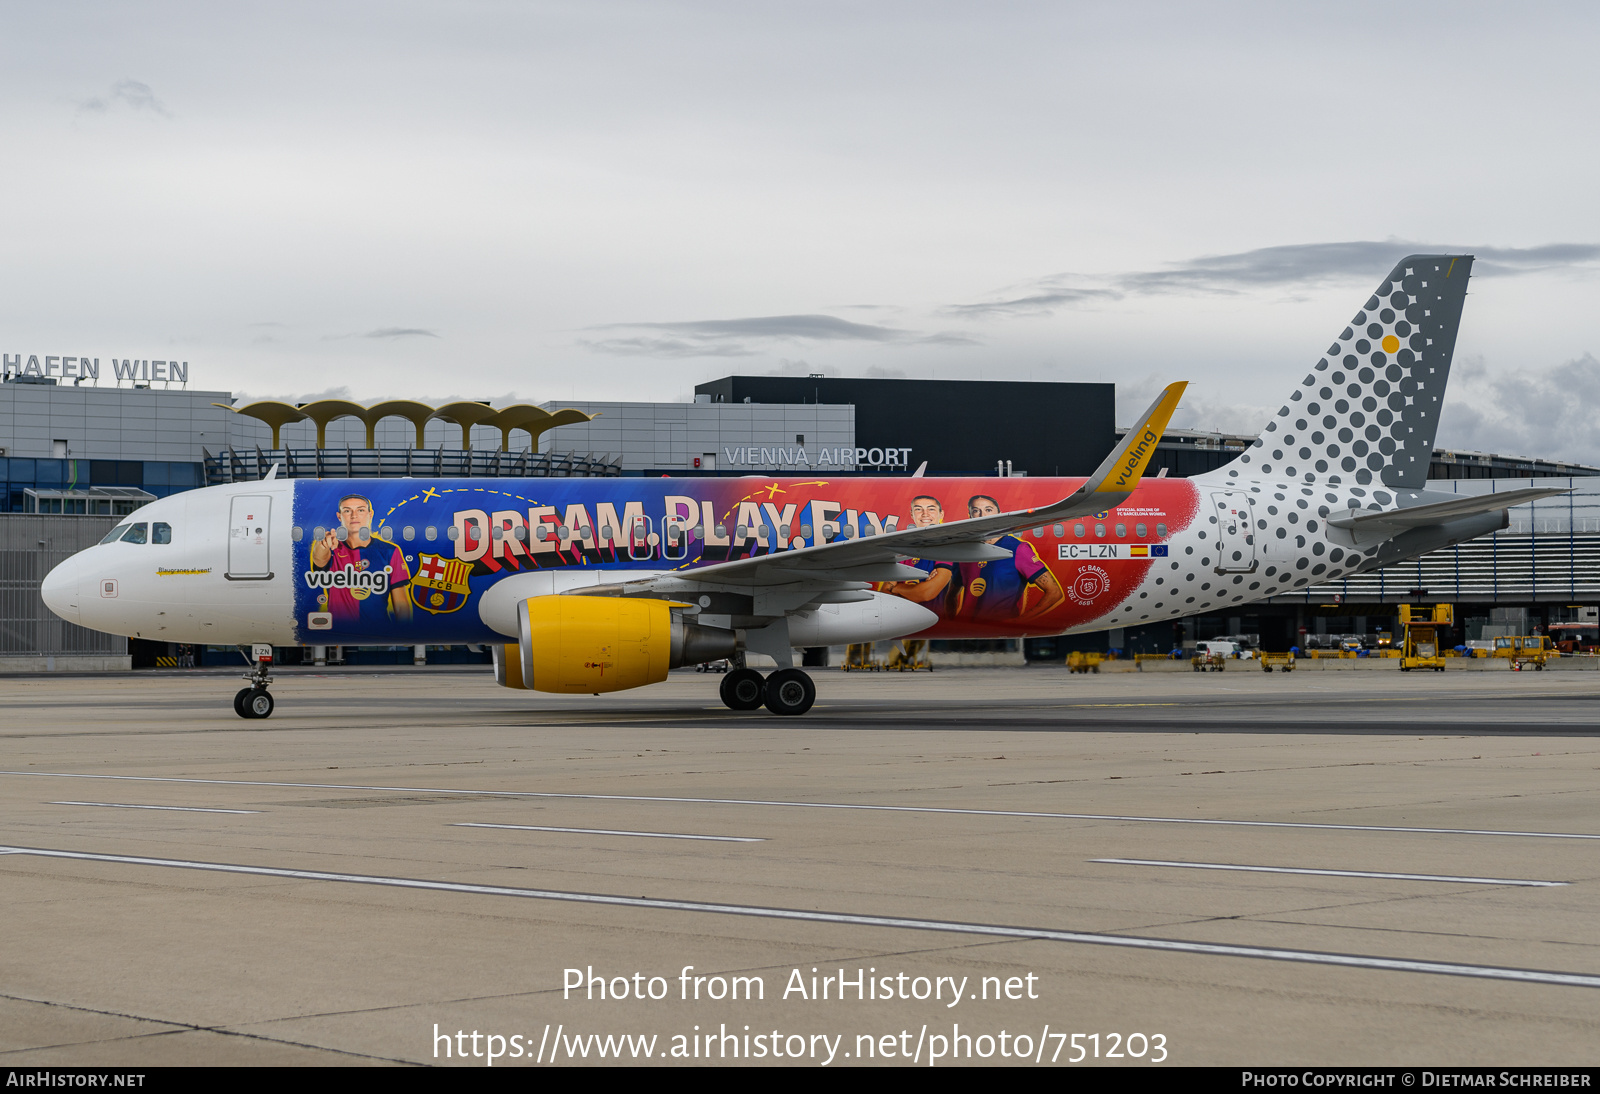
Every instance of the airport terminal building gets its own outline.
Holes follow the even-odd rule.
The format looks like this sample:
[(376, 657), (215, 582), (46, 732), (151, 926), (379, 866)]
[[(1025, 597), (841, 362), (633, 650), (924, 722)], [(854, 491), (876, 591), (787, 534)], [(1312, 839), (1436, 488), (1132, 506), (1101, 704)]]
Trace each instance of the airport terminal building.
[[(150, 663), (165, 654), (55, 620), (38, 599), (38, 584), (54, 563), (99, 539), (120, 517), (154, 498), (207, 485), (259, 479), (271, 469), (294, 478), (828, 475), (1085, 475), (1116, 442), (1114, 385), (734, 376), (697, 386), (692, 403), (596, 402), (495, 405), (485, 402), (427, 403), (397, 399), (368, 406), (339, 400), (240, 403), (230, 392), (197, 389), (147, 365), (124, 378), (6, 373), (0, 398), (0, 663), (15, 669)], [(1321, 635), (1391, 631), (1399, 602), (1456, 602), (1462, 639), (1510, 627), (1524, 634), (1600, 602), (1600, 468), (1479, 453), (1434, 451), (1429, 489), (1481, 494), (1529, 485), (1570, 487), (1572, 493), (1512, 510), (1510, 526), (1497, 533), (1347, 581), (1183, 621), (1060, 639), (951, 644), (949, 652), (1057, 660), (1074, 648), (1162, 652), (1181, 642), (1223, 635), (1286, 636), (1302, 645)], [(1254, 437), (1169, 429), (1158, 448), (1152, 471), (1185, 477), (1218, 468), (1238, 456)], [(352, 659), (412, 660), (409, 649), (352, 653)], [(440, 650), (430, 660), (464, 655)]]

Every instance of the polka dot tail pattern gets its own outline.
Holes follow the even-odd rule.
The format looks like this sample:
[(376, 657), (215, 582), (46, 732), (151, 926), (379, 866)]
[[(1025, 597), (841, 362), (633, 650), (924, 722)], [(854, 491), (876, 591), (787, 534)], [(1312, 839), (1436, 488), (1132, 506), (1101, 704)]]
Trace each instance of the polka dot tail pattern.
[(1229, 479), (1274, 479), (1334, 485), (1378, 485), (1402, 489), (1420, 489), (1424, 486), (1473, 260), (1472, 256), (1415, 255), (1402, 259), (1345, 327), (1248, 451), (1226, 469)]

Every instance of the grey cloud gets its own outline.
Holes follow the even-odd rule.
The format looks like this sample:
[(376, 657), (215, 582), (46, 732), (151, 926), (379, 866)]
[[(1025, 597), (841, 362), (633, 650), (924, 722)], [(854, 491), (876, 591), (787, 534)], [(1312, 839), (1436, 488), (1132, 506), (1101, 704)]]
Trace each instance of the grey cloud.
[(382, 328), (360, 335), (360, 337), (371, 339), (388, 339), (408, 337), (418, 337), (439, 338), (438, 334), (433, 331), (419, 328)]
[(377, 329), (362, 333), (355, 333), (324, 336), (324, 341), (355, 338), (372, 339), (391, 339), (415, 337), (440, 338), (436, 332), (420, 328), (407, 328), (391, 327)]
[(264, 394), (244, 392), (236, 392), (233, 397), (235, 406), (242, 406), (252, 402), (267, 400), (281, 401), (296, 405), (323, 399), (333, 399), (354, 400), (349, 386), (335, 386), (318, 392), (287, 394)]
[(765, 374), (769, 376), (809, 376), (814, 375), (839, 376), (838, 370), (830, 366), (816, 366), (803, 359), (795, 360), (780, 358), (777, 368), (769, 369)]
[(696, 338), (711, 340), (753, 337), (789, 339), (892, 341), (904, 336), (906, 332), (887, 327), (851, 322), (826, 315), (786, 315), (782, 316), (644, 324), (619, 324), (615, 326), (674, 332)]
[(731, 319), (672, 322), (611, 324), (591, 329), (599, 331), (640, 331), (635, 335), (584, 340), (584, 346), (604, 353), (676, 357), (707, 356), (747, 356), (757, 352), (756, 344), (768, 342), (852, 342), (922, 344), (970, 344), (973, 340), (961, 333), (943, 332), (928, 335), (893, 327), (853, 322), (822, 314), (802, 314)]
[(913, 344), (924, 345), (982, 345), (981, 341), (970, 336), (956, 332), (945, 331), (919, 337), (913, 339)]
[(1474, 272), (1480, 276), (1509, 275), (1588, 264), (1600, 257), (1600, 245), (1570, 243), (1524, 248), (1477, 247), (1390, 239), (1386, 241), (1358, 241), (1288, 245), (1193, 259), (1167, 270), (1137, 272), (1123, 275), (1120, 282), (1128, 291), (1149, 293), (1173, 291), (1232, 292), (1255, 287), (1279, 287), (1368, 278), (1383, 273), (1407, 253), (1469, 253), (1477, 256)]
[[(1118, 290), (1103, 288), (1052, 288), (1047, 291), (1034, 291), (1026, 295), (979, 303), (952, 305), (940, 309), (941, 314), (962, 318), (1014, 317), (1050, 315), (1058, 307), (1122, 299), (1124, 294)], [(1034, 283), (1042, 290), (1044, 283)]]
[(1458, 364), (1441, 416), (1439, 446), (1600, 465), (1600, 439), (1592, 425), (1600, 406), (1600, 361), (1589, 353), (1544, 371), (1523, 370), (1495, 373), (1481, 359), (1465, 358)]
[(140, 81), (124, 78), (114, 85), (112, 92), (113, 98), (124, 103), (134, 110), (150, 110), (164, 117), (171, 117), (170, 112), (162, 102), (156, 98), (150, 86)]
[(648, 356), (678, 358), (704, 356), (720, 357), (751, 356), (755, 351), (737, 343), (713, 344), (676, 338), (642, 337), (584, 340), (580, 343), (588, 348), (603, 353), (632, 356)]
[[(1175, 413), (1171, 423), (1172, 428), (1246, 435), (1254, 435), (1260, 432), (1277, 408), (1208, 398), (1191, 387)], [(1172, 378), (1153, 374), (1141, 380), (1125, 380), (1117, 384), (1117, 422), (1130, 425)]]
[(1117, 300), (1130, 296), (1172, 293), (1231, 294), (1257, 289), (1283, 289), (1349, 281), (1365, 282), (1387, 271), (1397, 260), (1411, 253), (1470, 253), (1477, 256), (1474, 273), (1480, 276), (1512, 276), (1542, 271), (1588, 266), (1600, 260), (1600, 244), (1560, 243), (1526, 248), (1476, 247), (1392, 239), (1385, 241), (1354, 241), (1282, 245), (1230, 254), (1203, 256), (1170, 265), (1167, 269), (1130, 272), (1098, 278), (1060, 273), (1024, 284), (1019, 295), (999, 294), (996, 300), (944, 307), (942, 314), (975, 319), (1051, 315), (1056, 309)]
[(123, 78), (115, 83), (106, 97), (97, 96), (81, 101), (78, 105), (80, 112), (105, 113), (114, 105), (120, 104), (134, 111), (149, 111), (163, 117), (172, 118), (171, 112), (156, 96), (148, 84), (129, 78)]

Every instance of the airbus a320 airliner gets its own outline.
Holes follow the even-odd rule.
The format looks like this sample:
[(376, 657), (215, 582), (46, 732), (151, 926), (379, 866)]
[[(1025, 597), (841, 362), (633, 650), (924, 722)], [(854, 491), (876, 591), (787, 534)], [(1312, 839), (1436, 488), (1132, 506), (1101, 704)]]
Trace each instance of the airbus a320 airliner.
[[(491, 644), (496, 680), (505, 687), (572, 694), (611, 692), (661, 681), (677, 666), (730, 657), (738, 666), (721, 680), (721, 698), (730, 708), (799, 716), (813, 706), (815, 685), (794, 663), (794, 648), (909, 638), (1039, 637), (1131, 626), (1258, 600), (1406, 559), (1505, 527), (1508, 507), (1562, 491), (1526, 489), (1473, 498), (1426, 492), (1425, 482), (1473, 257), (1465, 255), (1411, 255), (1397, 264), (1322, 354), (1251, 447), (1222, 469), (1186, 479), (1142, 478), (1185, 385), (1171, 384), (1088, 480), (1049, 478), (768, 478), (260, 480), (190, 491), (151, 503), (47, 575), (41, 594), (57, 616), (96, 630), (160, 641), (236, 645), (252, 651), (251, 683), (234, 700), (239, 716), (264, 719), (273, 711), (269, 672), (273, 645)], [(769, 655), (779, 667), (766, 676), (744, 664), (747, 651)]]

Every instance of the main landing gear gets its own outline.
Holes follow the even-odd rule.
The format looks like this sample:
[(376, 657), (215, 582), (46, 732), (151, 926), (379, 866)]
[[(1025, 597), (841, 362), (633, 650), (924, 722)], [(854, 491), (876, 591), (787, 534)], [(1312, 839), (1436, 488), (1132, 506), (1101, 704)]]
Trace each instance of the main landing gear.
[(247, 652), (245, 647), (240, 647), (253, 669), (243, 677), (251, 684), (238, 692), (234, 699), (234, 710), (239, 717), (249, 719), (267, 718), (273, 713), (275, 703), (267, 689), (272, 680), (269, 671), (272, 661), (272, 647), (268, 645), (255, 645)]
[(726, 706), (736, 711), (753, 711), (764, 705), (774, 714), (786, 716), (803, 715), (813, 706), (816, 693), (814, 682), (806, 672), (793, 668), (777, 670), (765, 678), (757, 671), (747, 668), (739, 668), (725, 675), (720, 685), (720, 697)]

